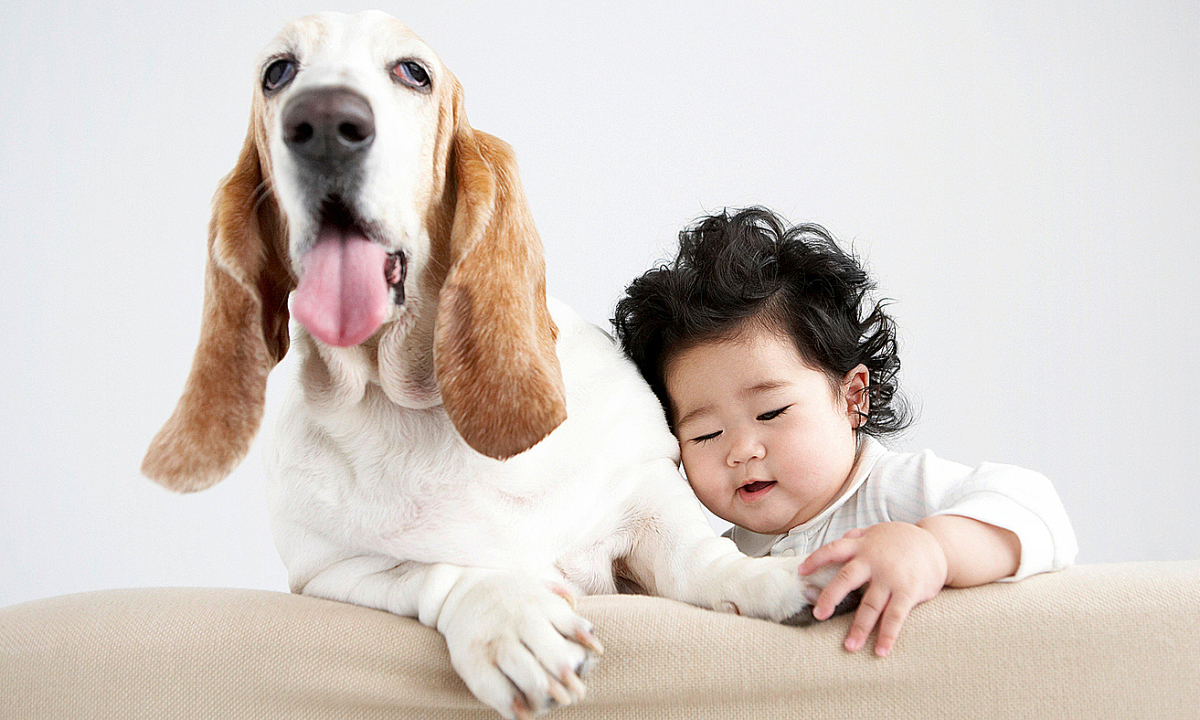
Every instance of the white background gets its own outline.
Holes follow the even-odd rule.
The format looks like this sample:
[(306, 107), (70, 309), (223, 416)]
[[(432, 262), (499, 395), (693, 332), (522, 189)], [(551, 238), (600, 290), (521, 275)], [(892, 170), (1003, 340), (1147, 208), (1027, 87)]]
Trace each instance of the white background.
[[(722, 2), (669, 3), (386, 3), (433, 46), (465, 85), (471, 123), (512, 143), (547, 252), (550, 290), (602, 325), (627, 281), (670, 253), (679, 227), (706, 211), (761, 202), (797, 221), (821, 222), (868, 261), (902, 326), (903, 385), (921, 408), (920, 422), (896, 444), (968, 463), (1000, 460), (1040, 470), (1053, 479), (1074, 522), (1084, 563), (1200, 557), (1200, 475), (1194, 467), (1200, 315), (1195, 276), (1200, 258), (1200, 5), (1193, 1)], [(181, 391), (198, 333), (209, 200), (219, 178), (232, 167), (246, 128), (256, 54), (288, 19), (324, 7), (300, 2), (4, 2), (0, 28), (0, 605), (69, 592), (123, 586), (196, 585), (285, 589), (285, 575), (269, 538), (258, 450), (225, 482), (198, 495), (174, 496), (138, 475), (141, 455)], [(270, 389), (269, 409), (278, 405), (279, 380)]]

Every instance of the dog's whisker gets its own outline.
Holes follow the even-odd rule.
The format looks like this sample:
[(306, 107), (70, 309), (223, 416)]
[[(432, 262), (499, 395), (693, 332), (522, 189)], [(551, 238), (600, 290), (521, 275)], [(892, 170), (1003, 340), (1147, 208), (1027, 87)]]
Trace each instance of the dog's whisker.
[(257, 213), (261, 208), (262, 203), (264, 202), (269, 194), (273, 194), (273, 190), (270, 178), (264, 178), (256, 187), (251, 195), (251, 199), (253, 212)]

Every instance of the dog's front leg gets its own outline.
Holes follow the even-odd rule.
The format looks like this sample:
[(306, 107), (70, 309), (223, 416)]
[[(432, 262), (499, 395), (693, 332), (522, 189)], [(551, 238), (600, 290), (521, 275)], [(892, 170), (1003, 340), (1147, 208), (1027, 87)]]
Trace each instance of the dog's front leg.
[(382, 558), (353, 558), (334, 564), (304, 583), (302, 593), (367, 606), (413, 617), (444, 634), (452, 664), (474, 695), (506, 718), (524, 718), (556, 706), (571, 704), (583, 698), (585, 690), (581, 680), (602, 650), (593, 633), (593, 625), (573, 612), (571, 591), (528, 574), (445, 564), (400, 563)]
[(649, 498), (642, 498), (638, 511), (645, 519), (625, 561), (635, 580), (648, 592), (712, 609), (791, 624), (807, 624), (814, 621), (810, 609), (822, 587), (799, 574), (799, 566), (804, 558), (750, 558), (738, 551), (732, 540), (717, 536), (703, 515), (699, 503), (672, 462), (663, 461), (646, 468), (650, 477), (646, 482), (656, 490)]
[(642, 578), (653, 577), (648, 591), (710, 609), (795, 625), (805, 625), (814, 622), (811, 610), (821, 588), (799, 574), (800, 558), (750, 558), (739, 552), (731, 540), (716, 536), (709, 528), (707, 535), (678, 533), (679, 525), (674, 525), (664, 529), (649, 528), (639, 539), (638, 545), (627, 562), (637, 581), (645, 588), (646, 583)]

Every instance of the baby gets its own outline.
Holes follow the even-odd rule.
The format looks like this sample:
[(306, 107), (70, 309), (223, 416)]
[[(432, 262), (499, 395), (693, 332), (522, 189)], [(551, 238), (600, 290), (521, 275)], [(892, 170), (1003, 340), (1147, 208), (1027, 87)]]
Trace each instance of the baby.
[(876, 439), (906, 428), (910, 416), (897, 393), (898, 358), (894, 324), (881, 303), (870, 304), (873, 283), (854, 257), (841, 250), (824, 229), (812, 224), (789, 227), (768, 209), (752, 208), (705, 217), (681, 234), (678, 258), (634, 280), (617, 306), (613, 324), (623, 346), (657, 394), (679, 443), (684, 471), (699, 500), (715, 515), (735, 525), (728, 534), (746, 555), (807, 555), (799, 571), (807, 576), (827, 566), (842, 565), (817, 599), (813, 615), (826, 620), (849, 594), (866, 586), (844, 647), (857, 652), (878, 625), (875, 654), (888, 656), (911, 609), (949, 587), (968, 587), (1060, 569), (1072, 563), (1077, 549), (1072, 528), (1051, 482), (1036, 472), (988, 462), (972, 468), (941, 459), (930, 453), (891, 452)]

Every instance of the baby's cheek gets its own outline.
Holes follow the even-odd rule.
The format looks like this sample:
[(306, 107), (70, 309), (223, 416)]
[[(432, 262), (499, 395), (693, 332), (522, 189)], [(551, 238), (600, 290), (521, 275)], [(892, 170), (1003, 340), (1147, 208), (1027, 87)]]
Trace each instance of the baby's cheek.
[(696, 457), (694, 452), (689, 449), (686, 443), (681, 443), (681, 469), (695, 492), (698, 484), (693, 478), (700, 480), (702, 485), (706, 474), (702, 472), (701, 464)]
[(712, 480), (711, 476), (695, 463), (689, 464), (685, 458), (683, 465), (683, 470), (686, 478), (694, 493), (703, 505), (715, 514), (721, 517), (724, 513), (723, 507), (725, 503), (720, 496), (719, 483)]

